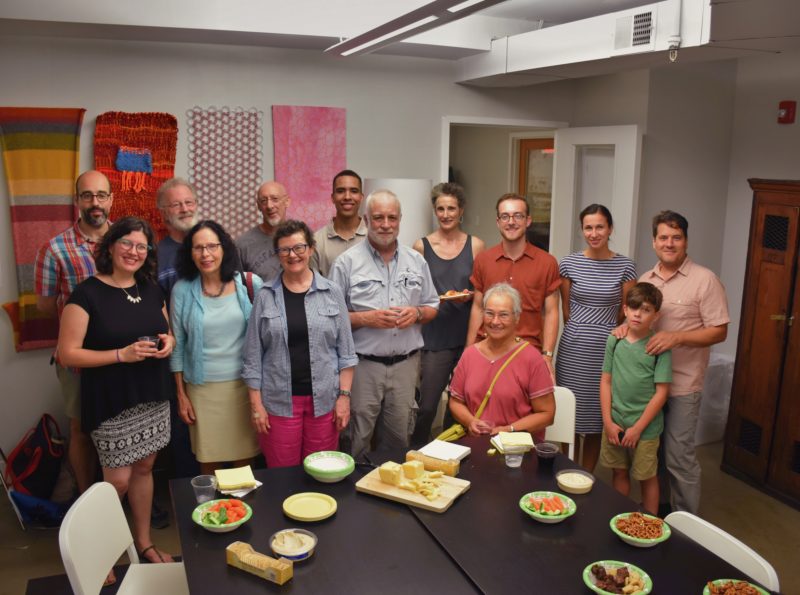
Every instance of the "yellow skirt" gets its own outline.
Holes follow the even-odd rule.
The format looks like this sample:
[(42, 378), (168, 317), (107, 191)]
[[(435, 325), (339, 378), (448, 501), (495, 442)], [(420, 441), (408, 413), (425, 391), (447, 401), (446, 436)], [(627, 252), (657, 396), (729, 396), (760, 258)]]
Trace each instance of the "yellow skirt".
[(231, 381), (209, 382), (201, 385), (187, 384), (187, 393), (192, 403), (196, 417), (195, 423), (189, 426), (192, 449), (198, 461), (203, 463), (236, 461), (253, 457), (260, 452), (255, 431), (251, 423), (249, 399), (247, 385), (240, 379)]

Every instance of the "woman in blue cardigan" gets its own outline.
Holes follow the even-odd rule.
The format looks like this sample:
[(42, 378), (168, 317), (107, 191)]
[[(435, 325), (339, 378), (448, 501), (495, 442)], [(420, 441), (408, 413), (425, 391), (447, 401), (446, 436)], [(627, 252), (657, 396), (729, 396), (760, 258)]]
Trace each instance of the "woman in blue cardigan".
[(207, 219), (194, 226), (187, 235), (178, 256), (179, 280), (172, 290), (170, 311), (173, 330), (177, 343), (170, 360), (177, 388), (178, 412), (182, 420), (189, 425), (192, 449), (204, 474), (212, 473), (229, 461), (240, 467), (249, 464), (259, 451), (256, 434), (251, 424), (248, 390), (242, 379), (242, 353), (247, 324), (252, 308), (253, 295), (261, 287), (261, 279), (255, 275), (236, 272), (238, 258), (235, 245), (230, 235), (216, 222)]

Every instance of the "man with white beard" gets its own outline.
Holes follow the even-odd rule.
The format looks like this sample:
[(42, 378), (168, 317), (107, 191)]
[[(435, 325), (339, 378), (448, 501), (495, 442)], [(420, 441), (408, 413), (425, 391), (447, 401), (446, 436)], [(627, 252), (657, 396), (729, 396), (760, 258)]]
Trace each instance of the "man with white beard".
[(290, 198), (284, 186), (276, 181), (269, 181), (262, 184), (258, 189), (256, 202), (263, 219), (262, 223), (255, 226), (237, 238), (236, 243), (239, 250), (243, 271), (256, 273), (265, 283), (279, 274), (281, 270), (280, 262), (274, 251), (273, 240), (273, 234), (278, 225), (285, 220), (286, 210), (290, 203)]
[(377, 449), (407, 448), (414, 427), (415, 391), (419, 370), (420, 350), (423, 346), (421, 327), (435, 318), (438, 312), (439, 300), (427, 263), (421, 254), (398, 242), (401, 217), (401, 206), (397, 196), (389, 190), (376, 190), (367, 198), (365, 216), (368, 230), (367, 241), (360, 242), (340, 255), (334, 262), (330, 278), (342, 288), (350, 315), (353, 337), (359, 360), (351, 391), (351, 416), (350, 431), (352, 456), (359, 459), (368, 451), (371, 444)]
[(158, 282), (164, 292), (166, 302), (169, 307), (171, 289), (177, 280), (178, 275), (176, 269), (177, 253), (187, 233), (198, 221), (197, 202), (196, 193), (193, 186), (187, 181), (177, 176), (164, 182), (157, 191), (157, 207), (160, 211), (168, 233), (157, 245), (158, 273)]

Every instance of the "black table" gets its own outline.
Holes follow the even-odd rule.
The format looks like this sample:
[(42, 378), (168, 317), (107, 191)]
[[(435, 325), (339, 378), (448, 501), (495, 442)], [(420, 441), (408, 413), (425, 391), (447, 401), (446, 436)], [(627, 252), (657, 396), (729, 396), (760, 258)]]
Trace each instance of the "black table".
[[(356, 492), (354, 484), (368, 470), (358, 465), (353, 475), (336, 484), (323, 484), (306, 475), (301, 467), (255, 471), (255, 475), (265, 485), (243, 498), (253, 509), (253, 519), (232, 533), (213, 534), (192, 523), (191, 515), (196, 502), (188, 479), (171, 480), (170, 488), (191, 593), (249, 593), (254, 592), (381, 594), (473, 593), (478, 592), (503, 594), (519, 592), (566, 595), (590, 593), (581, 580), (584, 567), (597, 560), (620, 560), (639, 566), (653, 578), (655, 593), (682, 595), (701, 594), (706, 580), (721, 578), (746, 578), (741, 572), (673, 528), (671, 538), (655, 547), (643, 549), (627, 545), (612, 532), (608, 523), (615, 514), (637, 510), (635, 503), (598, 480), (589, 494), (572, 496), (578, 506), (576, 514), (559, 524), (540, 524), (518, 508), (521, 495), (534, 490), (558, 490), (553, 472), (577, 466), (567, 458), (559, 454), (552, 468), (540, 468), (534, 454), (525, 455), (522, 468), (507, 469), (501, 456), (488, 457), (488, 438), (464, 438), (462, 442), (472, 448), (472, 454), (462, 462), (460, 476), (473, 484), (445, 513), (439, 514)], [(315, 532), (320, 542), (312, 559), (294, 564), (294, 578), (281, 587), (226, 565), (224, 548), (233, 541), (249, 542), (256, 551), (270, 554), (268, 539), (276, 530), (302, 526)], [(338, 510), (331, 518), (315, 523), (300, 523), (283, 516), (282, 501), (292, 494), (306, 491), (323, 492), (337, 499)], [(372, 461), (399, 460), (403, 453), (372, 453)]]
[(453, 559), (485, 593), (505, 594), (522, 591), (564, 595), (590, 593), (582, 581), (582, 571), (588, 564), (601, 560), (617, 560), (634, 564), (648, 573), (653, 581), (655, 593), (676, 594), (701, 594), (706, 581), (721, 578), (748, 579), (742, 572), (674, 529), (669, 539), (653, 548), (638, 548), (622, 542), (610, 529), (609, 521), (616, 514), (638, 510), (633, 502), (602, 482), (596, 481), (590, 493), (570, 496), (578, 507), (573, 516), (558, 524), (543, 524), (531, 518), (519, 508), (518, 503), (523, 494), (538, 490), (560, 491), (554, 477), (556, 470), (578, 467), (565, 456), (559, 454), (552, 468), (539, 468), (537, 457), (532, 453), (524, 457), (522, 467), (515, 469), (506, 467), (502, 456), (490, 457), (488, 438), (468, 438), (459, 442), (471, 447), (472, 454), (462, 462), (459, 477), (472, 481), (471, 489), (461, 496), (444, 515), (416, 508), (412, 512)]
[[(180, 538), (184, 563), (191, 593), (234, 593), (238, 595), (267, 592), (324, 594), (403, 593), (419, 595), (425, 593), (474, 593), (479, 592), (443, 549), (432, 539), (406, 506), (355, 492), (354, 484), (364, 474), (358, 470), (341, 482), (332, 484), (321, 483), (306, 475), (301, 467), (255, 471), (255, 477), (265, 484), (243, 498), (253, 509), (253, 518), (247, 523), (231, 533), (211, 533), (191, 521), (191, 512), (196, 505), (189, 479), (170, 480), (170, 491)], [(294, 564), (294, 577), (282, 587), (227, 565), (224, 550), (233, 541), (249, 542), (256, 551), (270, 555), (269, 538), (276, 531), (291, 527), (307, 528), (317, 535), (319, 542), (314, 555), (308, 560)], [(326, 493), (337, 500), (337, 513), (321, 522), (307, 523), (293, 521), (282, 513), (282, 502), (291, 494), (309, 491)]]

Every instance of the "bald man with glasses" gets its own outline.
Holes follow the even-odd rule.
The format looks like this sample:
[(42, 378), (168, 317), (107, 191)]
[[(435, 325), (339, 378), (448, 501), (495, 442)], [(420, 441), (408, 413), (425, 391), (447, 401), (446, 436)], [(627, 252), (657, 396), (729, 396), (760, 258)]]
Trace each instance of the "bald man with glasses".
[(237, 238), (236, 243), (240, 256), (243, 271), (256, 273), (265, 283), (279, 274), (281, 270), (280, 262), (274, 251), (273, 242), (273, 237), (275, 230), (286, 218), (286, 211), (291, 201), (286, 188), (277, 181), (269, 181), (262, 184), (257, 191), (256, 204), (262, 216), (262, 223), (255, 226)]

